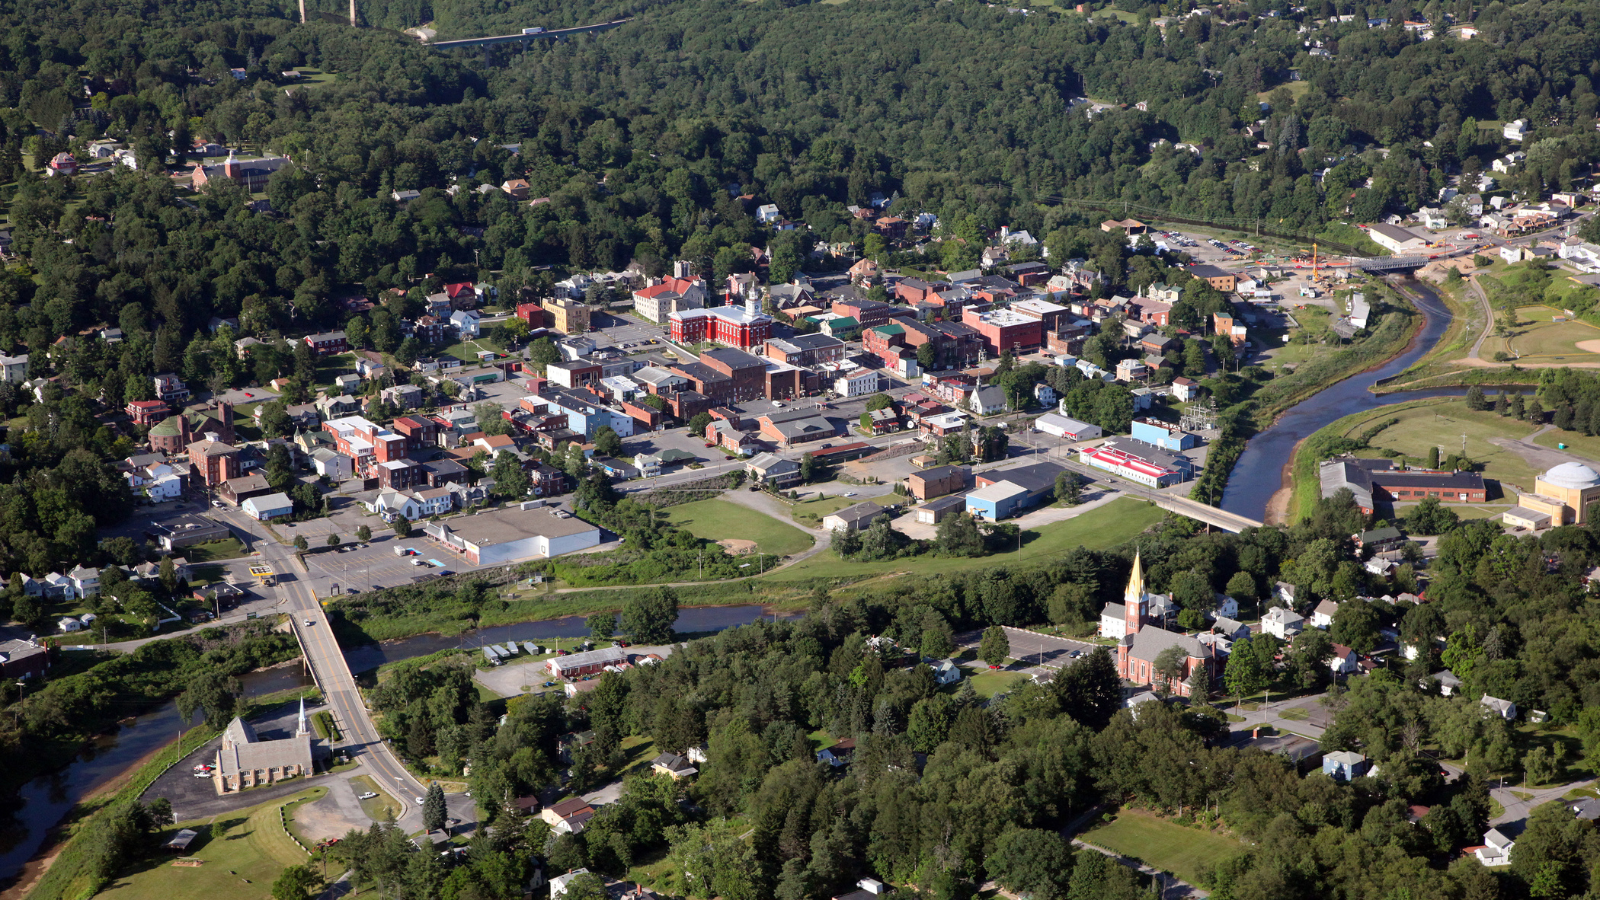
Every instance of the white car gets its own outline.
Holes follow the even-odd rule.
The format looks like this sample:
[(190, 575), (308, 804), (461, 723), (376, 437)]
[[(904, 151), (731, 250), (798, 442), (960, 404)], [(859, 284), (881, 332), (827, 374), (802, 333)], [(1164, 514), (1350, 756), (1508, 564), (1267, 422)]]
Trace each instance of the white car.
[(304, 624), (307, 628), (313, 626), (313, 620), (308, 618), (304, 620)]
[(421, 796), (415, 798), (416, 804), (420, 806), (425, 805), (425, 798)]
[(367, 800), (374, 799), (378, 796), (376, 792), (365, 792), (358, 795), (358, 800)]

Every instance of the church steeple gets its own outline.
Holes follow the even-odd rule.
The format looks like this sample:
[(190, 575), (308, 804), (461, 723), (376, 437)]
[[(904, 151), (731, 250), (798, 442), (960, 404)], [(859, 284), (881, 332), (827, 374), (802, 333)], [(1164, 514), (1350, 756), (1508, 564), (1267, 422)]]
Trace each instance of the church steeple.
[(1125, 634), (1130, 636), (1137, 633), (1142, 625), (1146, 597), (1141, 555), (1137, 550), (1125, 595)]
[(308, 724), (305, 711), (305, 701), (303, 696), (300, 701), (300, 707), (298, 719), (297, 735), (301, 735), (309, 733)]

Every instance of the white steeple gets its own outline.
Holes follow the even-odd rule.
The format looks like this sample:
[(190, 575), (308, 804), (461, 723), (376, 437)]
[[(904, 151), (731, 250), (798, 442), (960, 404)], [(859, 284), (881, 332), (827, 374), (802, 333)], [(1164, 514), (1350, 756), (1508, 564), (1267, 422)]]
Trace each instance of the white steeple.
[(300, 707), (298, 719), (297, 735), (301, 735), (309, 733), (308, 724), (305, 709), (305, 701), (303, 696), (300, 701)]

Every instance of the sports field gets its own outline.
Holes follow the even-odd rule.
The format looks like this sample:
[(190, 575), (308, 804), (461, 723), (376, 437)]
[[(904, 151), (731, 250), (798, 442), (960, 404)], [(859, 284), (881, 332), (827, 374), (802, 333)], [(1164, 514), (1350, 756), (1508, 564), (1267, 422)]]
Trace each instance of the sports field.
[(788, 556), (809, 549), (813, 544), (813, 538), (796, 528), (755, 510), (722, 499), (710, 499), (671, 507), (668, 511), (670, 522), (705, 540), (754, 542), (760, 552)]
[[(1523, 439), (1537, 429), (1534, 425), (1498, 415), (1492, 411), (1472, 411), (1467, 408), (1464, 400), (1437, 398), (1383, 407), (1341, 420), (1342, 433), (1353, 437), (1390, 418), (1400, 418), (1400, 422), (1381, 431), (1370, 440), (1374, 451), (1361, 454), (1375, 456), (1378, 449), (1390, 449), (1416, 459), (1425, 460), (1431, 446), (1440, 446), (1443, 455), (1461, 453), (1464, 434), (1467, 457), (1484, 464), (1483, 476), (1530, 491), (1535, 471), (1518, 453), (1490, 442), (1492, 438)], [(1490, 500), (1497, 499), (1491, 490)]]
[(1173, 874), (1192, 885), (1199, 883), (1198, 871), (1202, 864), (1214, 865), (1220, 860), (1244, 850), (1246, 845), (1228, 836), (1179, 825), (1144, 812), (1127, 810), (1120, 813), (1111, 821), (1093, 828), (1082, 836), (1083, 840)]
[(1492, 333), (1484, 342), (1480, 354), (1484, 359), (1493, 359), (1496, 352), (1503, 352), (1524, 366), (1582, 363), (1600, 363), (1600, 328), (1565, 316), (1564, 312), (1547, 306), (1539, 305), (1516, 308), (1516, 324), (1504, 338)]

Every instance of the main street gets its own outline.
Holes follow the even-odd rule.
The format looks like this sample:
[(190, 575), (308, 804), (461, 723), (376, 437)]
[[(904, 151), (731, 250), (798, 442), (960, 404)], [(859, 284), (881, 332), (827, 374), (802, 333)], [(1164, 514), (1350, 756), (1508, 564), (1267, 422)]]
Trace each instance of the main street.
[(264, 535), (256, 543), (263, 561), (274, 569), (284, 613), (288, 614), (318, 685), (344, 737), (342, 748), (361, 761), (378, 786), (398, 800), (406, 812), (398, 821), (406, 832), (422, 829), (420, 808), (414, 798), (425, 795), (425, 787), (403, 767), (389, 744), (381, 739), (366, 707), (328, 619), (308, 581), (300, 576), (309, 574), (292, 551)]

